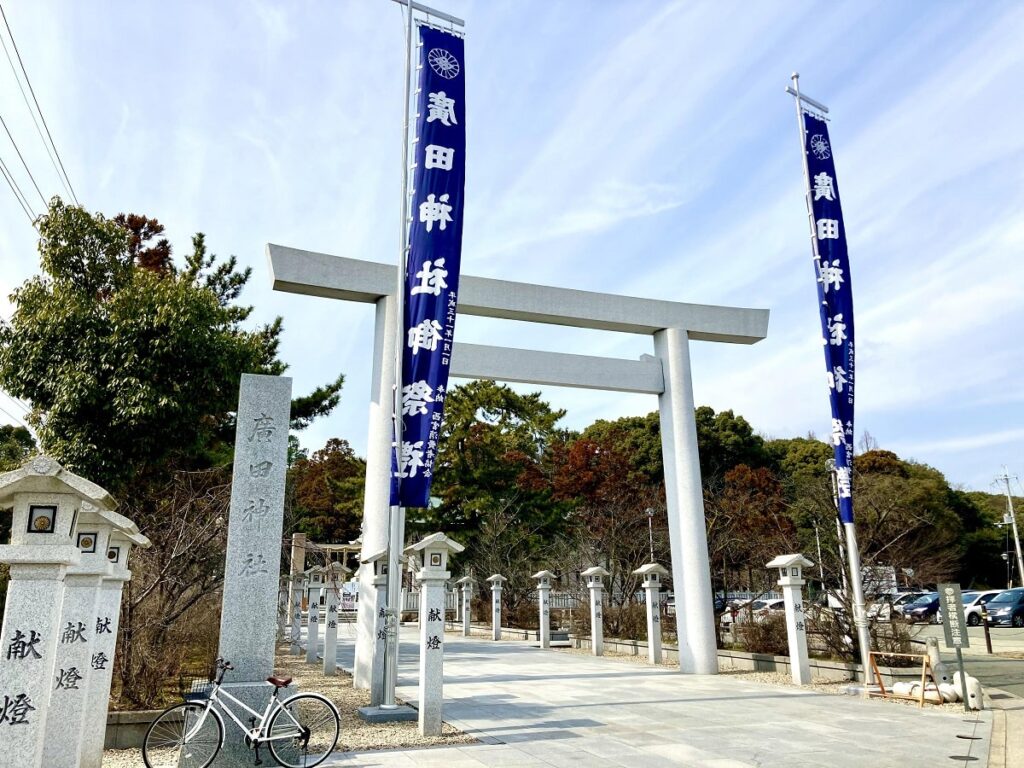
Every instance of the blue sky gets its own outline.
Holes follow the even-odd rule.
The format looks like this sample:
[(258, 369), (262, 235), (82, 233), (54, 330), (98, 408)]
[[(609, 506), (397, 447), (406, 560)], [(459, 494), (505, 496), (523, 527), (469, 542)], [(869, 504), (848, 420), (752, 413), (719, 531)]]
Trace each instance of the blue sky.
[[(968, 3), (515, 2), (451, 0), (438, 6), (467, 20), (468, 156), (463, 273), (664, 299), (771, 308), (769, 338), (753, 347), (694, 343), (695, 401), (744, 414), (765, 436), (826, 435), (830, 426), (793, 103), (782, 91), (792, 70), (800, 70), (802, 89), (832, 107), (832, 136), (848, 234), (858, 331), (858, 436), (867, 429), (881, 446), (938, 467), (952, 482), (987, 491), (1002, 464), (1024, 475), (1024, 358), (1019, 341), (1024, 324), (1024, 6), (1010, 2)], [(255, 268), (243, 300), (255, 304), (258, 321), (284, 316), (283, 354), (300, 393), (344, 371), (347, 381), (340, 409), (301, 438), (312, 449), (336, 434), (365, 449), (372, 324), (371, 307), (271, 292), (263, 245), (273, 242), (358, 258), (394, 262), (398, 245), (403, 54), (403, 12), (388, 0), (317, 2), (73, 2), (10, 0), (3, 5), (78, 197), (92, 211), (145, 213), (163, 221), (180, 256), (194, 231), (206, 232), (211, 250)], [(456, 330), (462, 341), (630, 358), (652, 351), (648, 338), (464, 317)], [(10, 315), (6, 295), (38, 268), (33, 232), (8, 190), (0, 188), (0, 313)], [(544, 393), (573, 427), (657, 408), (650, 397), (551, 388)], [(0, 108), (46, 196), (60, 188), (5, 61), (0, 60)], [(0, 156), (18, 172), (13, 149), (2, 140)]]

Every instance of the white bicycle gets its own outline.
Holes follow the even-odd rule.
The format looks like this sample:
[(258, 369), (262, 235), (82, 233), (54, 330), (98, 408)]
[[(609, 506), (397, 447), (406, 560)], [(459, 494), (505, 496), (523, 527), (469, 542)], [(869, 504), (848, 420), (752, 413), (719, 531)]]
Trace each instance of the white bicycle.
[[(213, 762), (224, 743), (225, 727), (221, 709), (242, 732), (244, 744), (255, 751), (255, 766), (261, 765), (260, 747), (265, 744), (276, 762), (286, 768), (312, 768), (325, 760), (333, 751), (340, 733), (340, 717), (333, 703), (318, 693), (299, 693), (281, 701), (278, 697), (279, 690), (291, 684), (292, 678), (271, 677), (266, 680), (271, 686), (268, 703), (262, 714), (246, 705), (221, 687), (225, 672), (234, 669), (229, 662), (218, 659), (216, 663), (217, 674), (215, 679), (209, 676), (192, 685), (185, 702), (166, 709), (148, 728), (143, 745), (143, 758), (147, 768), (206, 768)], [(232, 708), (239, 708), (248, 714), (249, 726), (244, 723)]]

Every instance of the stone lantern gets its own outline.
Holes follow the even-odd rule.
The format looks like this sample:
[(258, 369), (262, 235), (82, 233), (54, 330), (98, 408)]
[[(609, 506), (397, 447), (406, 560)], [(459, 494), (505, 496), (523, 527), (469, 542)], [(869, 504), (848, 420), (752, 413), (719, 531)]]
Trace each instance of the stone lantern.
[(384, 549), (362, 558), (360, 562), (361, 567), (371, 573), (375, 596), (373, 631), (374, 644), (371, 663), (370, 680), (371, 707), (379, 707), (383, 702), (385, 662), (388, 633), (398, 631), (388, 620), (387, 601), (387, 593), (388, 551)]
[[(7, 714), (2, 749), (6, 756), (17, 756), (20, 765), (41, 766), (51, 699), (80, 694), (86, 670), (66, 665), (62, 670), (55, 667), (58, 645), (87, 644), (94, 637), (95, 625), (79, 616), (77, 604), (75, 623), (67, 627), (61, 625), (66, 573), (69, 567), (82, 565), (81, 543), (77, 541), (77, 519), (83, 502), (103, 510), (113, 509), (114, 501), (104, 489), (68, 471), (50, 457), (38, 456), (17, 470), (0, 475), (0, 508), (12, 509), (10, 544), (0, 545), (0, 562), (10, 565), (10, 578), (0, 639), (0, 709)], [(89, 591), (85, 614), (94, 613), (95, 591)], [(98, 529), (90, 546), (99, 547)]]
[(316, 663), (318, 659), (320, 620), (320, 601), (321, 593), (324, 587), (326, 570), (323, 566), (313, 566), (305, 571), (307, 590), (307, 628), (306, 663)]
[(471, 611), (471, 604), (474, 582), (472, 575), (467, 575), (455, 582), (460, 586), (461, 592), (461, 601), (462, 633), (464, 637), (470, 637)]
[(325, 570), (325, 589), (326, 593), (325, 608), (324, 635), (323, 672), (326, 676), (334, 675), (336, 671), (337, 641), (338, 621), (343, 587), (351, 571), (348, 567), (338, 562), (331, 562)]
[(550, 593), (552, 582), (556, 578), (555, 574), (548, 570), (542, 570), (531, 577), (537, 580), (538, 603), (539, 609), (539, 631), (538, 636), (540, 648), (545, 649), (550, 648)]
[(443, 710), (443, 663), (445, 596), (445, 581), (452, 575), (447, 571), (449, 555), (464, 551), (464, 546), (448, 537), (444, 533), (438, 532), (405, 549), (407, 555), (420, 554), (424, 565), (416, 577), (420, 585), (420, 605), (419, 610), (420, 630), (419, 731), (421, 735), (436, 736), (441, 734)]
[(486, 580), (491, 583), (492, 599), (492, 639), (496, 641), (500, 641), (502, 636), (501, 621), (501, 616), (502, 610), (501, 606), (503, 583), (507, 581), (507, 578), (498, 574), (494, 574)]
[[(148, 538), (140, 534), (134, 523), (115, 513), (101, 511), (101, 516), (112, 524), (106, 546), (97, 550), (97, 554), (105, 557), (109, 570), (101, 582), (96, 604), (97, 629), (90, 655), (90, 672), (86, 707), (82, 727), (80, 768), (100, 768), (105, 740), (109, 697), (112, 681), (113, 665), (123, 588), (133, 577), (127, 565), (132, 551), (135, 547), (148, 548), (152, 545)], [(83, 512), (79, 526), (79, 531), (84, 533), (90, 517)], [(88, 556), (83, 551), (82, 566), (88, 565)], [(85, 546), (82, 537), (78, 536), (80, 546)]]
[(813, 567), (814, 563), (800, 554), (780, 555), (767, 563), (765, 568), (778, 569), (780, 578), (777, 583), (782, 588), (785, 608), (788, 642), (790, 653), (790, 664), (793, 681), (798, 685), (805, 685), (811, 682), (806, 636), (806, 619), (801, 589), (805, 582), (802, 576), (802, 568)]
[(590, 594), (590, 609), (592, 636), (592, 653), (596, 656), (603, 656), (603, 578), (610, 575), (606, 569), (600, 566), (594, 566), (585, 570), (580, 574), (585, 578)]
[(670, 573), (666, 568), (656, 563), (648, 563), (635, 570), (633, 573), (642, 577), (645, 594), (648, 641), (648, 659), (651, 664), (660, 664), (662, 660), (660, 610), (660, 591), (664, 578)]

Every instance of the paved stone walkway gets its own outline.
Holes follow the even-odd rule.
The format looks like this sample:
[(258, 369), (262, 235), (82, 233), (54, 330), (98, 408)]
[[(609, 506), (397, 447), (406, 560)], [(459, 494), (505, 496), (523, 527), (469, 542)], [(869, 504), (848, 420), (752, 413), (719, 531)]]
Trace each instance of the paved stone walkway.
[[(630, 766), (701, 766), (707, 768), (859, 768), (961, 766), (966, 764), (949, 756), (972, 754), (972, 766), (987, 766), (992, 717), (982, 712), (979, 724), (965, 722), (962, 714), (766, 686), (723, 676), (686, 676), (673, 671), (555, 651), (543, 651), (518, 641), (493, 642), (447, 636), (445, 663), (445, 720), (478, 737), (482, 744), (430, 749), (339, 754), (323, 765), (393, 768), (419, 766), (471, 767)], [(417, 651), (414, 626), (402, 632), (399, 696), (416, 701)], [(353, 650), (349, 642), (339, 650), (339, 665), (351, 669)], [(984, 737), (977, 741), (958, 740), (957, 733)]]

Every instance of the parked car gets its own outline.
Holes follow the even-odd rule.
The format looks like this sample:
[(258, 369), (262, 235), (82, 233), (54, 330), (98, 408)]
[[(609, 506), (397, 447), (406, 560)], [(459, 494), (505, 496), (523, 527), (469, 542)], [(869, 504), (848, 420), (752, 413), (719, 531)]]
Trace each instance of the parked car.
[[(966, 607), (976, 599), (979, 593), (975, 591), (965, 591), (961, 593), (961, 601), (965, 611), (965, 619), (966, 617)], [(940, 607), (936, 612), (934, 619), (936, 623), (942, 623), (943, 619), (943, 612), (941, 608), (941, 601), (940, 603)]]
[[(962, 600), (964, 608), (965, 619), (969, 626), (979, 626), (981, 623), (981, 612), (982, 608), (1004, 590), (990, 590), (986, 591), (970, 591), (962, 593)], [(941, 608), (936, 615), (936, 623), (942, 623), (942, 613)]]
[(896, 616), (902, 616), (902, 610), (904, 606), (920, 597), (923, 593), (919, 592), (906, 592), (882, 596), (870, 605), (867, 610), (868, 618), (876, 618), (887, 621)]
[(979, 626), (981, 623), (981, 616), (982, 608), (987, 606), (997, 595), (1001, 594), (1004, 590), (990, 590), (975, 593), (973, 601), (969, 604), (965, 603), (965, 617), (969, 626)]
[(1011, 626), (1024, 629), (1024, 588), (1016, 588), (1003, 591), (989, 601), (987, 607), (990, 623), (994, 626)]
[(940, 598), (938, 592), (930, 592), (903, 606), (902, 614), (906, 620), (912, 623), (923, 622), (921, 623), (934, 622), (940, 605)]
[(928, 593), (921, 592), (907, 592), (900, 595), (893, 603), (892, 612), (898, 616), (904, 616), (904, 611), (908, 606)]
[(785, 609), (784, 600), (780, 598), (775, 599), (755, 600), (751, 602), (742, 604), (724, 612), (721, 617), (720, 622), (723, 629), (730, 628), (733, 623), (738, 624), (746, 623), (752, 619), (756, 622), (762, 622), (772, 615), (782, 615)]

